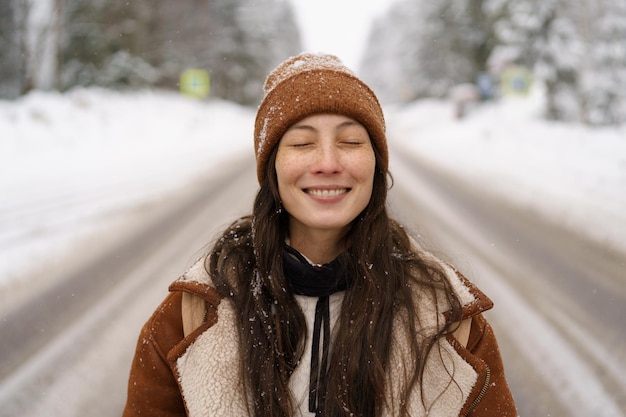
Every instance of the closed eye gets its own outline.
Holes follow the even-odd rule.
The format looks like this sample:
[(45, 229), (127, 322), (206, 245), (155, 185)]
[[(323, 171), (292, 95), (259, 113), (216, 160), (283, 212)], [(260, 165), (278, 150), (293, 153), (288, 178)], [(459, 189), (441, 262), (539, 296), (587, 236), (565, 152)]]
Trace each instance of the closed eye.
[(310, 142), (302, 142), (300, 143), (295, 143), (291, 144), (292, 147), (299, 148), (309, 146), (313, 144)]
[(365, 142), (362, 140), (345, 140), (340, 143), (342, 143), (348, 145), (356, 146), (361, 145)]

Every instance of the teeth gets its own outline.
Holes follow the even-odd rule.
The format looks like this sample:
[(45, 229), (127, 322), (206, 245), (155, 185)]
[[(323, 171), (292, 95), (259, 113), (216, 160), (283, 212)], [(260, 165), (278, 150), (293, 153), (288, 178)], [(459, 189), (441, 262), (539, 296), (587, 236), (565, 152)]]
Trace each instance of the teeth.
[(316, 197), (324, 198), (328, 198), (332, 197), (337, 196), (346, 192), (346, 189), (321, 190), (313, 189), (312, 190), (308, 190), (308, 192), (312, 195)]

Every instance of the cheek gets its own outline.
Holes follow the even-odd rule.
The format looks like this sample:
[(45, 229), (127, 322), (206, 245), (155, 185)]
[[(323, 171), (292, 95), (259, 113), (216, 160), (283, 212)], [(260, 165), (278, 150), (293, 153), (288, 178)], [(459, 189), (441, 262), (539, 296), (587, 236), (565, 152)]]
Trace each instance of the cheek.
[(275, 161), (275, 168), (278, 176), (279, 171), (281, 175), (290, 176), (294, 176), (301, 172), (305, 171), (307, 166), (311, 164), (310, 158), (300, 152), (294, 152), (288, 149), (283, 150), (279, 148)]
[(354, 176), (360, 179), (361, 181), (373, 183), (373, 180), (375, 172), (376, 162), (373, 152), (370, 154), (366, 154), (359, 158), (353, 158), (353, 168)]
[(280, 193), (282, 188), (286, 186), (290, 183), (295, 181), (298, 175), (297, 168), (299, 162), (279, 152), (277, 155), (275, 165), (275, 169), (277, 177), (278, 188)]

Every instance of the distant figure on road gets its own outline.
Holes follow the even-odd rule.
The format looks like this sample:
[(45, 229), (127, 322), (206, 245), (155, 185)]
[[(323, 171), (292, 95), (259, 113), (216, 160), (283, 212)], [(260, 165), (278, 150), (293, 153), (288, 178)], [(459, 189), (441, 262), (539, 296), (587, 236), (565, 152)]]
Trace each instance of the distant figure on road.
[(170, 293), (142, 329), (132, 366), (124, 416), (222, 416), (434, 416), (513, 417), (518, 415), (505, 377), (496, 338), (482, 313), (492, 307), (492, 302), (458, 271), (422, 248), (387, 212), (388, 154), (383, 113), (375, 93), (334, 56), (305, 53), (282, 62), (266, 79), (264, 97), (256, 117), (254, 139), (259, 187), (250, 215), (237, 220), (219, 236), (208, 253), (170, 286)]

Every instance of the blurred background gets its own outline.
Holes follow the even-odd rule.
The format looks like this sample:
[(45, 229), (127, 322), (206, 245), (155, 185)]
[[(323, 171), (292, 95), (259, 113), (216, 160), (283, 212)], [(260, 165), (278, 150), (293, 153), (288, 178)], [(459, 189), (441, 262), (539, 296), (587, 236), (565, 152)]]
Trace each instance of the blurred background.
[[(0, 98), (10, 99), (18, 97), (33, 89), (65, 91), (76, 86), (98, 86), (110, 88), (155, 87), (177, 89), (181, 72), (188, 68), (202, 68), (211, 74), (213, 96), (252, 106), (259, 101), (262, 83), (267, 72), (285, 57), (297, 53), (305, 47), (294, 10), (302, 0), (279, 0), (147, 1), (2, 0), (0, 4)], [(626, 8), (623, 0), (578, 1), (558, 0), (530, 0), (394, 1), (388, 0), (363, 41), (365, 48), (356, 68), (385, 101), (406, 102), (427, 97), (444, 97), (457, 84), (473, 83), (483, 87), (481, 95), (492, 94), (488, 82), (501, 77), (509, 66), (519, 65), (544, 82), (546, 99), (545, 117), (594, 125), (616, 125), (626, 120), (626, 72), (625, 68)], [(319, 27), (319, 32), (336, 33), (337, 44), (359, 22), (359, 14), (344, 15), (342, 28), (327, 25), (321, 12), (310, 25)], [(321, 2), (317, 7), (328, 15), (337, 15), (338, 5), (327, 7)], [(354, 2), (348, 6), (355, 9), (367, 7)]]
[(208, 249), (217, 232), (238, 216), (248, 213), (257, 188), (251, 132), (265, 77), (279, 62), (304, 50), (335, 53), (376, 91), (385, 111), (394, 185), (390, 192), (390, 210), (426, 247), (456, 265), (496, 302), (487, 316), (497, 332), (508, 378), (522, 417), (625, 417), (626, 413), (626, 153), (626, 0), (174, 0), (0, 0), (0, 417), (106, 417), (119, 415), (124, 405), (128, 372), (139, 330), (166, 294), (168, 285)]

